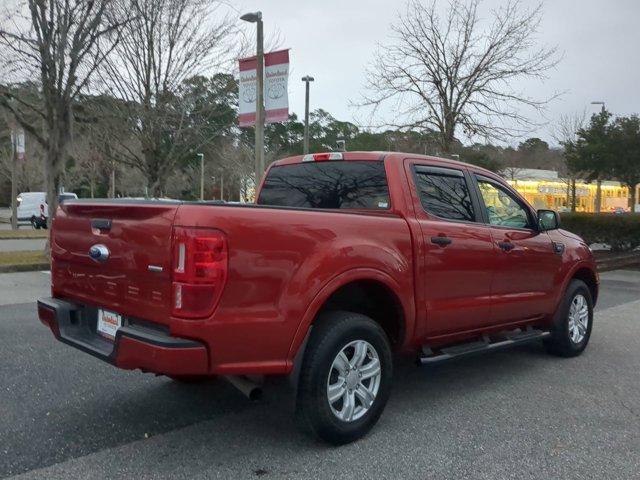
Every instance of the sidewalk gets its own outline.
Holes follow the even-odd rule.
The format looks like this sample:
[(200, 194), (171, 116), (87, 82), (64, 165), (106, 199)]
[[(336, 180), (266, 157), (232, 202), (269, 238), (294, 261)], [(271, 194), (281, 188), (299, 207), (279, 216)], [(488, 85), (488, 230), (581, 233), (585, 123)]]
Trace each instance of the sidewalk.
[(49, 272), (22, 272), (18, 273), (0, 273), (0, 305), (8, 305), (35, 302), (38, 298), (50, 295), (50, 286), (51, 278)]
[(43, 251), (46, 243), (46, 239), (0, 239), (0, 252), (13, 252), (34, 251), (39, 250)]

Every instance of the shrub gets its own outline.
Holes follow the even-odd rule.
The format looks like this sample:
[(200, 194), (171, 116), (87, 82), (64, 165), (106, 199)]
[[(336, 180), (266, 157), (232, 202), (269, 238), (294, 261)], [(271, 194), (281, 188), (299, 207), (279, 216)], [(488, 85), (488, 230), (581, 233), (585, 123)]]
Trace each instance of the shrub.
[(587, 244), (598, 243), (603, 243), (611, 246), (612, 251), (621, 252), (634, 250), (640, 246), (640, 214), (635, 213), (619, 214), (611, 214), (605, 213), (601, 214), (579, 213), (561, 213), (562, 228), (581, 236)]

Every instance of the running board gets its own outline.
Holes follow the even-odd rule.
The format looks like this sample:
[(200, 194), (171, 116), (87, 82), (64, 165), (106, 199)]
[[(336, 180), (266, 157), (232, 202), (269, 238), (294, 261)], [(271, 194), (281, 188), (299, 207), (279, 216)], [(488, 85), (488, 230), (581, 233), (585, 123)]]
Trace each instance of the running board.
[(435, 364), (469, 356), (498, 350), (543, 339), (551, 335), (549, 331), (527, 328), (529, 329), (511, 331), (489, 336), (485, 335), (481, 340), (458, 344), (442, 348), (434, 349), (425, 346), (422, 350), (423, 355), (419, 357), (419, 364)]

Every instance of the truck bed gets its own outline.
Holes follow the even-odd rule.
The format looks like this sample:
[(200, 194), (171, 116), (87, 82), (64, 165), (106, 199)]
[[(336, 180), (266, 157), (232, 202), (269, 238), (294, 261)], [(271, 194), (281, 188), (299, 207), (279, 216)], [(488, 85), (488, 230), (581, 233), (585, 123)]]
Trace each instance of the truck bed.
[[(285, 360), (302, 319), (323, 286), (351, 269), (371, 269), (387, 275), (407, 296), (407, 302), (413, 302), (413, 268), (411, 236), (405, 219), (389, 212), (334, 211), (300, 208), (287, 208), (207, 202), (186, 202), (134, 200), (69, 201), (62, 206), (54, 222), (52, 245), (53, 296), (109, 310), (167, 327), (172, 335), (198, 340), (215, 338), (210, 348), (212, 368), (232, 371), (236, 369), (245, 371), (252, 364), (258, 370), (285, 371), (289, 366)], [(221, 230), (227, 238), (229, 252), (227, 280), (217, 308), (209, 318), (197, 320), (175, 318), (171, 316), (172, 252), (172, 229), (181, 226)], [(92, 260), (87, 253), (96, 244), (105, 245), (111, 252), (111, 258), (103, 263)], [(252, 331), (251, 338), (237, 336), (240, 331)], [(100, 229), (100, 220), (111, 222), (108, 229)]]

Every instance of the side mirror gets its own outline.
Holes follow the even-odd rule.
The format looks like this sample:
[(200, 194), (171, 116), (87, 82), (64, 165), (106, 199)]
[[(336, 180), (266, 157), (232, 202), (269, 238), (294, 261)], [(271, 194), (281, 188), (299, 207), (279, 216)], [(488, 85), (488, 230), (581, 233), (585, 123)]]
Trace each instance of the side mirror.
[(560, 228), (561, 223), (559, 213), (553, 210), (538, 210), (537, 213), (539, 227), (540, 231), (545, 231), (554, 230)]

